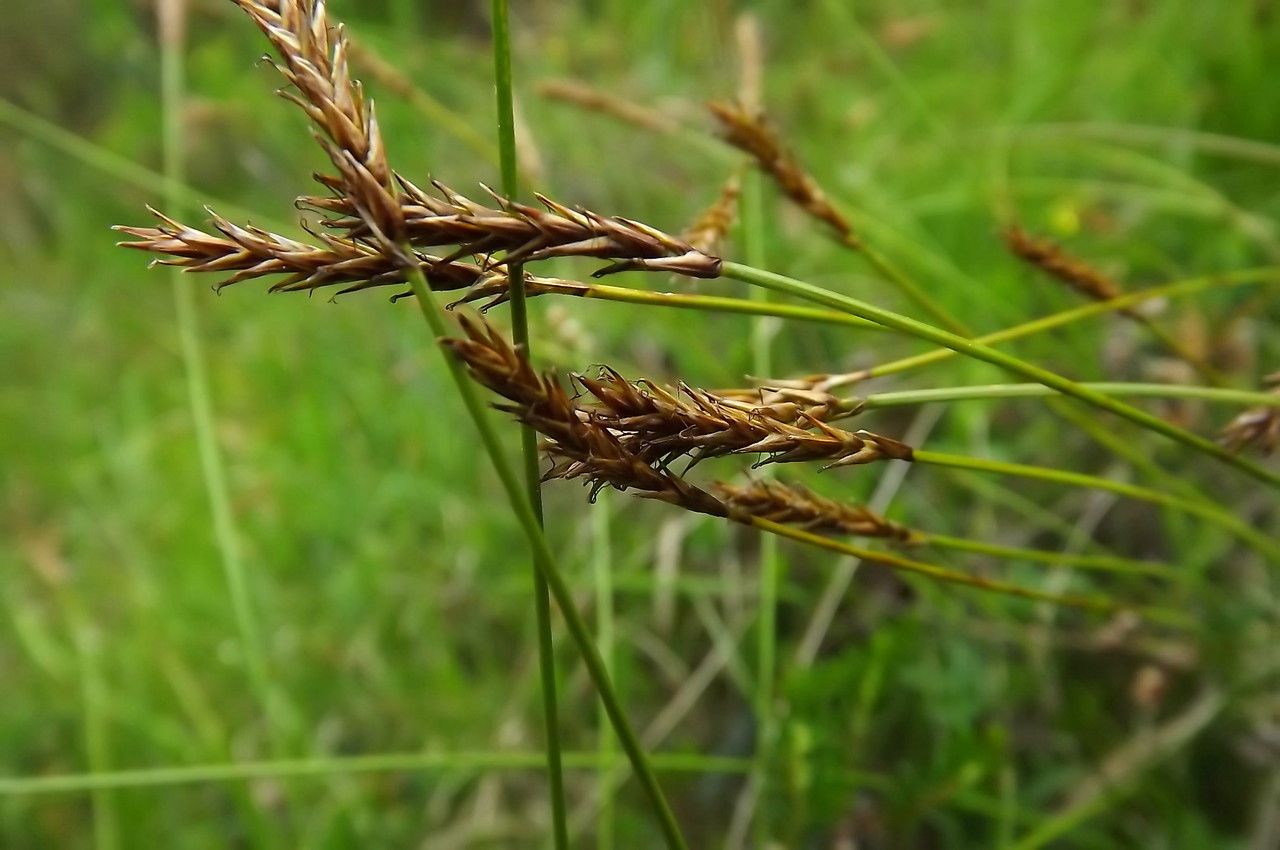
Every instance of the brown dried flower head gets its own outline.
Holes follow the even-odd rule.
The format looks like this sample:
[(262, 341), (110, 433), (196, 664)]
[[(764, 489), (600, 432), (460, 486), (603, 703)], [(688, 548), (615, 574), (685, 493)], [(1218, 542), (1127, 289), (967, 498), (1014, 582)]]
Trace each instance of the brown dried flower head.
[(916, 535), (910, 528), (887, 519), (865, 507), (838, 502), (821, 496), (799, 485), (789, 485), (771, 481), (756, 481), (744, 486), (718, 482), (711, 489), (712, 493), (732, 509), (783, 524), (796, 525), (814, 532), (884, 538), (905, 542), (911, 541)]
[[(1084, 262), (1067, 254), (1060, 246), (1048, 240), (1034, 237), (1018, 226), (1014, 225), (1005, 229), (1001, 235), (1010, 252), (1026, 263), (1040, 269), (1051, 277), (1065, 284), (1079, 293), (1094, 300), (1105, 301), (1121, 296), (1123, 292), (1115, 282)], [(1132, 310), (1124, 310), (1128, 314), (1132, 315)]]
[(546, 437), (544, 447), (554, 463), (545, 479), (586, 479), (593, 495), (606, 485), (622, 491), (633, 490), (641, 496), (675, 504), (693, 511), (724, 517), (729, 513), (721, 501), (664, 469), (657, 468), (630, 450), (619, 438), (569, 396), (553, 374), (537, 375), (526, 359), (492, 325), (460, 315), (459, 320), (466, 337), (441, 340), (465, 365), (471, 377), (511, 403), (498, 405)]
[[(151, 210), (161, 223), (156, 227), (118, 227), (114, 229), (137, 239), (117, 244), (159, 255), (158, 264), (182, 267), (185, 271), (228, 274), (216, 287), (219, 288), (250, 279), (280, 275), (285, 276), (270, 287), (270, 291), (308, 291), (328, 286), (349, 284), (335, 294), (340, 294), (405, 282), (404, 264), (381, 250), (354, 240), (318, 233), (319, 246), (302, 242), (251, 226), (239, 226), (207, 209), (217, 234), (208, 233)], [(477, 265), (445, 261), (433, 255), (415, 254), (415, 258), (435, 290), (456, 290), (475, 285), (486, 275)]]
[(785, 147), (773, 126), (763, 115), (735, 103), (713, 102), (707, 105), (720, 124), (724, 139), (731, 145), (752, 157), (761, 169), (773, 178), (787, 197), (809, 214), (830, 227), (844, 244), (856, 248), (860, 244), (848, 219), (833, 206), (810, 173), (806, 171), (792, 152)]
[(702, 212), (682, 235), (685, 240), (697, 250), (709, 254), (717, 254), (721, 248), (736, 220), (741, 188), (741, 179), (735, 172), (725, 183), (716, 201)]

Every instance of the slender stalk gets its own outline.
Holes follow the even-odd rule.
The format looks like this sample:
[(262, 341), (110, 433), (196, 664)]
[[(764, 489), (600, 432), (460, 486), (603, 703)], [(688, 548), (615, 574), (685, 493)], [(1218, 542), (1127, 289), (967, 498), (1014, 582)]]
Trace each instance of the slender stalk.
[[(540, 770), (545, 766), (545, 755), (540, 752), (426, 752), (394, 753), (151, 768), (81, 774), (0, 778), (0, 798), (82, 793), (111, 789), (163, 787), (272, 778), (348, 775), (367, 773), (442, 771)], [(751, 762), (746, 759), (686, 753), (657, 753), (650, 756), (655, 770), (672, 773), (714, 773), (741, 774), (750, 769)], [(611, 765), (595, 753), (564, 752), (565, 766), (577, 770), (597, 770)]]
[(834, 538), (824, 536), (794, 526), (786, 525), (758, 517), (750, 517), (750, 525), (762, 531), (819, 548), (859, 558), (864, 561), (879, 564), (897, 570), (921, 575), (936, 581), (962, 585), (1000, 594), (1099, 611), (1110, 611), (1119, 607), (1112, 601), (1102, 597), (1069, 596), (1039, 591), (1001, 581), (986, 578), (915, 560), (891, 553), (868, 549)]
[(881, 332), (885, 329), (878, 324), (844, 313), (817, 309), (805, 306), (690, 293), (656, 292), (592, 283), (586, 285), (580, 297), (653, 306), (689, 309), (698, 311), (775, 317), (785, 319), (840, 325)]
[[(561, 752), (556, 675), (549, 592), (540, 570), (535, 569), (533, 573), (537, 636), (547, 755), (547, 768), (551, 802), (554, 845), (558, 850), (567, 850), (569, 844)], [(510, 47), (509, 9), (507, 0), (492, 0), (492, 13), (498, 143), (503, 190), (506, 197), (515, 198), (519, 191)], [(539, 526), (545, 525), (543, 510), (537, 434), (527, 425), (520, 428), (525, 480), (529, 502)], [(508, 267), (513, 340), (531, 357), (523, 267), (516, 262)]]
[[(1039, 334), (1087, 318), (1112, 312), (1158, 298), (1173, 298), (1194, 295), (1211, 288), (1265, 283), (1280, 284), (1280, 266), (1270, 266), (1196, 277), (1134, 292), (1107, 301), (1093, 302), (1001, 330), (972, 340), (975, 344), (990, 345)], [(829, 386), (833, 387), (871, 378), (895, 374), (948, 359), (962, 353), (949, 347), (939, 349), (877, 366), (845, 376), (835, 376), (844, 379), (830, 382)]]
[(119, 155), (5, 99), (0, 97), (0, 122), (36, 141), (112, 178), (175, 201), (193, 209), (210, 202), (224, 213), (242, 220), (252, 220), (273, 231), (289, 232), (293, 227), (253, 213), (231, 202), (217, 199), (184, 183), (178, 176), (162, 174)]
[[(768, 768), (777, 732), (774, 714), (774, 684), (777, 674), (777, 612), (781, 571), (777, 537), (767, 536), (762, 539), (759, 554), (759, 593), (757, 635), (756, 714), (757, 727), (756, 772), (758, 792), (756, 799), (754, 830), (757, 846), (766, 847), (771, 839), (765, 801), (769, 795)], [(744, 176), (740, 212), (740, 232), (744, 254), (751, 265), (762, 266), (765, 262), (765, 218), (763, 174), (753, 169)], [(752, 370), (755, 375), (772, 375), (772, 317), (760, 316), (753, 321), (751, 330)], [(768, 290), (759, 289), (752, 292), (752, 301), (768, 304)], [(772, 477), (772, 469), (763, 471), (766, 477)]]
[(1179, 574), (1167, 565), (1139, 560), (1112, 556), (1079, 554), (1003, 546), (982, 541), (923, 532), (917, 539), (919, 544), (933, 548), (967, 552), (1007, 559), (1022, 560), (1070, 567), (1080, 569), (1149, 576), (1167, 579), (1177, 578)]
[[(215, 421), (193, 287), (175, 268), (172, 272), (172, 285), (188, 398), (216, 542), (235, 620), (251, 689), (269, 724), (273, 750), (278, 754), (283, 750), (279, 735), (284, 721), (274, 695), (265, 651), (252, 601), (226, 478), (225, 468), (216, 436)], [(182, 107), (185, 87), (183, 60), (184, 0), (171, 0), (158, 4), (162, 92), (164, 181), (167, 205), (172, 210), (182, 209), (176, 188), (184, 183)]]
[[(666, 843), (671, 850), (687, 850), (687, 846), (640, 742), (626, 717), (601, 657), (584, 622), (575, 607), (572, 592), (560, 571), (524, 488), (504, 455), (486, 408), (460, 362), (442, 349), (442, 356), (520, 525), (533, 551), (534, 562), (562, 614), (571, 637), (581, 654), (589, 675), (636, 775), (655, 812)], [(407, 269), (407, 276), (424, 318), (437, 338), (449, 335), (444, 313), (437, 303), (419, 266), (413, 265)], [(408, 245), (404, 252), (412, 253)]]
[(1009, 372), (1044, 385), (1126, 419), (1233, 467), (1270, 486), (1280, 488), (1280, 475), (1233, 453), (1210, 440), (1191, 433), (1153, 415), (1086, 388), (1051, 371), (1011, 356), (978, 341), (970, 340), (885, 309), (779, 274), (727, 261), (722, 268), (725, 276), (844, 310), (912, 336), (936, 343), (970, 357), (996, 365)]
[[(939, 582), (957, 584), (1000, 594), (1105, 613), (1121, 610), (1123, 606), (1106, 597), (1056, 594), (1032, 589), (1001, 581), (989, 579), (880, 551), (872, 550), (754, 516), (749, 523), (757, 529), (813, 546), (886, 566), (899, 571), (918, 574)], [(1188, 618), (1181, 613), (1165, 609), (1146, 608), (1137, 610), (1144, 616), (1153, 621), (1178, 626), (1188, 626)]]
[(1108, 491), (1131, 498), (1177, 509), (1210, 521), (1248, 543), (1260, 553), (1280, 564), (1280, 543), (1274, 538), (1260, 532), (1234, 514), (1210, 503), (1163, 491), (1075, 472), (922, 450), (914, 452), (914, 462), (943, 467), (986, 472), (1034, 479), (1072, 486)]
[(868, 264), (887, 280), (892, 283), (911, 300), (942, 326), (954, 333), (963, 336), (972, 336), (971, 331), (962, 323), (954, 318), (899, 267), (876, 249), (866, 244), (860, 244), (856, 250), (863, 256)]
[[(1257, 406), (1280, 407), (1280, 396), (1274, 393), (1176, 384), (1108, 382), (1083, 382), (1078, 385), (1108, 396), (1203, 400), (1209, 402)], [(983, 400), (1056, 396), (1057, 391), (1040, 384), (994, 384), (912, 390), (871, 394), (861, 400), (866, 410), (942, 401)]]
[[(596, 595), (597, 644), (607, 672), (613, 675), (615, 662), (614, 585), (610, 507), (608, 494), (603, 492), (598, 495), (592, 515), (592, 561)], [(608, 717), (601, 707), (598, 722), (599, 726), (597, 752), (603, 765), (598, 775), (599, 815), (597, 822), (597, 850), (612, 850), (615, 844), (615, 782), (609, 766), (614, 762), (616, 752), (614, 739), (608, 728)]]

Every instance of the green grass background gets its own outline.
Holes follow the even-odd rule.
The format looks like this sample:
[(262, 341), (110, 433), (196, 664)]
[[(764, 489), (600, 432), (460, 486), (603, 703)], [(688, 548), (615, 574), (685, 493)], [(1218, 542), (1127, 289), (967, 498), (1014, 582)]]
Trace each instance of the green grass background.
[[(7, 122), (0, 129), (0, 825), (3, 847), (542, 847), (547, 818), (528, 566), (522, 539), (415, 310), (375, 295), (266, 297), (253, 282), (210, 294), (211, 279), (193, 277), (230, 493), (278, 710), (270, 724), (251, 690), (210, 522), (166, 276), (113, 245), (109, 224), (143, 222), (160, 189), (138, 187)], [(946, 847), (1012, 847), (1049, 823), (1110, 756), (1138, 747), (1210, 691), (1224, 698), (1195, 734), (1135, 768), (1054, 847), (1266, 847), (1280, 803), (1274, 569), (1203, 524), (1143, 506), (1039, 484), (912, 469), (889, 514), (929, 530), (1049, 549), (1108, 550), (1175, 563), (1182, 582), (1052, 574), (1039, 566), (948, 557), (945, 562), (1023, 581), (1182, 609), (1197, 621), (1194, 633), (1148, 632), (1106, 647), (1099, 620), (861, 570), (813, 664), (792, 660), (834, 561), (786, 544), (779, 621), (779, 725), (759, 817), (781, 847)], [(766, 37), (768, 107), (822, 184), (855, 211), (860, 229), (966, 323), (987, 331), (1072, 305), (1076, 299), (1010, 261), (998, 241), (996, 210), (1013, 207), (1032, 230), (1054, 235), (1134, 288), (1211, 271), (1280, 262), (1279, 8), (1272, 2), (828, 2), (757, 2)], [(659, 749), (691, 763), (663, 779), (693, 846), (721, 846), (744, 779), (700, 757), (751, 757), (757, 539), (617, 494), (588, 510), (576, 485), (547, 488), (548, 533), (592, 615), (593, 516), (609, 511), (619, 642), (615, 675), (640, 728), (662, 713), (708, 657), (719, 665)], [(527, 1), (514, 4), (516, 92), (553, 197), (678, 231), (714, 198), (736, 160), (685, 135), (658, 137), (535, 95), (537, 80), (567, 75), (684, 118), (695, 137), (711, 130), (700, 103), (735, 92), (733, 20), (745, 3)], [(9, 0), (0, 34), (0, 95), (116, 156), (154, 170), (160, 165), (159, 56), (150, 2)], [(222, 213), (294, 232), (292, 199), (324, 163), (299, 114), (278, 98), (259, 34), (226, 2), (190, 2), (185, 122), (189, 182)], [(540, 359), (575, 369), (606, 361), (633, 373), (732, 387), (751, 371), (750, 319), (541, 298), (530, 305)], [(488, 140), (494, 124), (486, 3), (333, 1), (331, 13)], [(1085, 471), (1158, 485), (1028, 400), (957, 404), (942, 413), (928, 447)], [(1158, 320), (1212, 352), (1242, 387), (1280, 367), (1276, 299), (1261, 288), (1223, 291), (1167, 305)], [(1010, 349), (1079, 380), (1184, 379), (1143, 331), (1121, 320), (1093, 320)], [(425, 767), (358, 772), (338, 761), (306, 777), (184, 782), (156, 774), (150, 787), (34, 794), (23, 777), (388, 753), (435, 753)], [(769, 192), (764, 253), (768, 267), (910, 313), (911, 306)], [(467, 194), (497, 182), (497, 164), (370, 81), (395, 164), (408, 175), (440, 177)], [(889, 335), (794, 324), (778, 330), (773, 359), (780, 375), (858, 368), (923, 349)], [(1133, 448), (1267, 531), (1276, 529), (1275, 498), (1248, 480), (1112, 420), (1098, 420)], [(596, 705), (571, 645), (559, 642), (566, 746), (596, 750)], [(655, 828), (633, 786), (623, 785), (612, 828), (618, 848), (657, 846)], [(992, 367), (955, 360), (880, 386), (926, 387), (1002, 380)], [(809, 479), (826, 495), (866, 499), (884, 470), (865, 466)], [(1232, 415), (1222, 408), (1145, 404), (1208, 434)], [(1167, 695), (1145, 707), (1131, 697), (1136, 675), (1150, 663), (1166, 671)], [(895, 436), (909, 431), (917, 411), (894, 408), (859, 424)], [(569, 780), (578, 807), (599, 779), (579, 765)], [(478, 766), (466, 752), (535, 754)], [(746, 296), (735, 283), (702, 282), (699, 291)], [(666, 278), (631, 276), (626, 285), (666, 288)], [(563, 262), (553, 272), (581, 276), (592, 266)]]

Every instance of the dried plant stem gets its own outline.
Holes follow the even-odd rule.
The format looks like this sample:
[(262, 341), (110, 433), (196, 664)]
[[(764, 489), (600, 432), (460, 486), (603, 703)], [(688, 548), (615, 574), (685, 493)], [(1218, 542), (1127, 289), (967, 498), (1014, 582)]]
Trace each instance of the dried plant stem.
[(1280, 563), (1280, 542), (1262, 533), (1237, 516), (1206, 501), (1186, 497), (1168, 492), (1070, 471), (916, 449), (913, 462), (936, 466), (984, 472), (1042, 480), (1065, 485), (1107, 491), (1131, 498), (1180, 510), (1210, 521), (1248, 543), (1257, 551), (1276, 563)]
[[(554, 846), (559, 850), (567, 850), (569, 844), (559, 728), (554, 646), (551, 624), (550, 596), (545, 579), (536, 568), (533, 575), (538, 647)], [(516, 198), (519, 186), (513, 96), (508, 0), (493, 0), (491, 7), (498, 141), (503, 191), (508, 198)], [(512, 330), (516, 343), (531, 357), (523, 266), (517, 262), (507, 266)], [(525, 479), (530, 506), (540, 527), (544, 524), (537, 436), (531, 427), (525, 425), (520, 428)]]
[(1056, 373), (1004, 353), (981, 342), (968, 339), (868, 303), (779, 274), (736, 263), (724, 262), (722, 272), (724, 276), (785, 293), (857, 315), (909, 335), (944, 346), (966, 356), (998, 366), (1011, 373), (1044, 385), (1126, 419), (1190, 448), (1213, 457), (1273, 487), (1280, 488), (1280, 475), (1234, 454), (1212, 441), (1191, 433), (1153, 415), (1086, 388)]
[[(1192, 295), (1217, 287), (1280, 283), (1280, 266), (1268, 266), (1201, 276), (1130, 293), (1105, 302), (1094, 302), (1027, 322), (976, 338), (972, 342), (984, 345), (1005, 342), (1038, 334), (1087, 318), (1117, 311), (1157, 298), (1174, 298)], [(862, 380), (889, 375), (932, 364), (957, 356), (959, 352), (947, 346), (933, 351), (887, 363), (858, 372), (833, 377), (827, 384), (828, 389)]]
[[(614, 674), (616, 643), (614, 613), (614, 578), (611, 533), (610, 499), (606, 493), (600, 493), (591, 515), (592, 561), (596, 600), (597, 644), (607, 672)], [(597, 792), (599, 796), (599, 814), (597, 822), (596, 841), (598, 850), (613, 850), (616, 829), (615, 782), (612, 770), (606, 766), (599, 771), (597, 779)], [(597, 752), (603, 764), (611, 765), (616, 755), (615, 740), (608, 727), (608, 718), (602, 706), (599, 711)]]
[[(1266, 392), (1175, 384), (1108, 382), (1082, 382), (1078, 385), (1108, 396), (1199, 400), (1218, 403), (1250, 405), (1280, 408), (1280, 395)], [(865, 410), (942, 401), (983, 400), (1056, 396), (1055, 390), (1040, 384), (994, 384), (912, 390), (872, 394), (860, 399)]]
[[(655, 812), (669, 850), (687, 850), (687, 846), (640, 742), (626, 717), (604, 663), (575, 605), (571, 590), (559, 569), (523, 487), (504, 455), (491, 421), (475, 387), (459, 361), (441, 349), (447, 367), (534, 554), (534, 564), (541, 573), (564, 619), (571, 637), (581, 654), (589, 675), (641, 786)], [(408, 277), (421, 311), (433, 333), (440, 338), (448, 337), (444, 314), (435, 299), (420, 268), (410, 267)]]
[[(229, 594), (250, 687), (268, 723), (268, 736), (274, 755), (282, 754), (282, 707), (276, 699), (262, 638), (251, 599), (238, 530), (234, 518), (224, 464), (216, 436), (214, 415), (193, 289), (176, 268), (172, 273), (172, 288), (189, 404), (206, 493), (209, 502), (215, 540)], [(184, 180), (182, 109), (185, 88), (182, 49), (183, 8), (173, 1), (158, 5), (160, 41), (163, 129), (162, 140), (166, 194), (171, 208), (178, 208), (177, 188)]]

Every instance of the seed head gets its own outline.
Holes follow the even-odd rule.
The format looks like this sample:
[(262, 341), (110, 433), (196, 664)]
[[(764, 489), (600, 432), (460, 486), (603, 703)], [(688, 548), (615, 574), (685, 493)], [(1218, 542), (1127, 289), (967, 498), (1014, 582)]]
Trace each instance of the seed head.
[(907, 527), (889, 520), (865, 507), (838, 502), (821, 496), (799, 485), (788, 485), (773, 481), (755, 481), (745, 486), (718, 482), (711, 487), (712, 493), (732, 509), (779, 523), (797, 525), (813, 532), (883, 538), (906, 542), (917, 535)]

